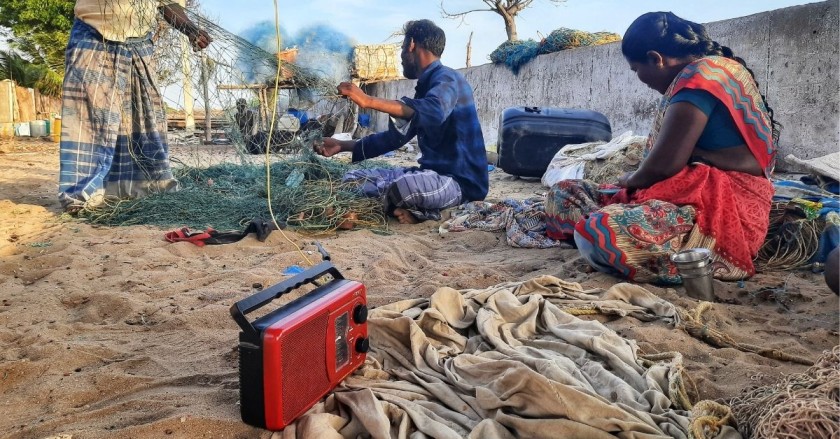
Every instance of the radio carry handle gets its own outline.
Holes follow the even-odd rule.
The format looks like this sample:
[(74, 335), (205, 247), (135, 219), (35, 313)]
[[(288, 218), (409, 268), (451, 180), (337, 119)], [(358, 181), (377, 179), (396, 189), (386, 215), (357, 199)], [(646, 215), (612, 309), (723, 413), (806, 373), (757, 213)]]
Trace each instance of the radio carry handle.
[(344, 277), (332, 263), (329, 255), (319, 242), (314, 242), (324, 260), (318, 264), (292, 277), (252, 295), (233, 304), (230, 309), (231, 316), (245, 333), (254, 336), (259, 333), (245, 315), (262, 307), (274, 300), (305, 284), (313, 283), (328, 273), (335, 279), (344, 279)]

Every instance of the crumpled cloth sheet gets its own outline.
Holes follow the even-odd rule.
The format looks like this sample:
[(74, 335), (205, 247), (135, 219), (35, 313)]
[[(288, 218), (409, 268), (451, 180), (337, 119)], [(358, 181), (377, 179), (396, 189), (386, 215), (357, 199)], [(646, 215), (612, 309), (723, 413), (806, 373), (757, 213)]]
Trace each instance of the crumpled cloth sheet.
[(483, 201), (476, 201), (463, 204), (453, 210), (450, 219), (442, 223), (439, 227), (439, 234), (463, 231), (473, 229), (491, 232), (504, 231), (507, 244), (513, 247), (524, 248), (572, 248), (570, 244), (566, 242), (549, 238), (545, 233), (546, 225), (544, 204), (546, 197), (533, 197), (525, 200), (506, 199), (500, 202), (494, 203)]
[[(607, 290), (583, 291), (579, 284), (566, 282), (549, 275), (522, 282), (508, 283), (481, 290), (438, 289), (430, 298), (405, 300), (371, 310), (369, 325), (372, 349), (364, 366), (345, 380), (335, 392), (273, 438), (462, 438), (503, 439), (522, 438), (688, 438), (691, 413), (676, 405), (668, 395), (681, 357), (676, 353), (671, 362), (641, 362), (635, 341), (624, 339), (598, 321), (581, 319), (562, 310), (596, 309), (603, 313), (676, 323), (678, 315), (674, 306), (637, 285), (619, 284)], [(742, 437), (728, 424), (707, 437), (733, 439)]]

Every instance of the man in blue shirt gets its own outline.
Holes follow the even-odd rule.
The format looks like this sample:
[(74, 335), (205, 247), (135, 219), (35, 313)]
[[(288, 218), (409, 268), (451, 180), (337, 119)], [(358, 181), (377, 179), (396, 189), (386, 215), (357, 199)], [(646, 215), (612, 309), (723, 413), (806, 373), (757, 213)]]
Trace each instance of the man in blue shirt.
[(440, 210), (459, 205), (464, 202), (483, 200), (487, 194), (489, 185), (485, 147), (471, 88), (461, 74), (441, 64), (439, 60), (445, 45), (445, 33), (428, 19), (406, 22), (401, 55), (404, 77), (417, 80), (414, 98), (404, 97), (400, 100), (388, 100), (369, 96), (353, 83), (340, 83), (338, 92), (363, 108), (384, 112), (391, 116), (388, 130), (353, 141), (343, 141), (327, 138), (313, 148), (318, 154), (328, 157), (341, 152), (352, 152), (353, 163), (369, 159), (397, 149), (416, 136), (421, 154), (418, 167), (393, 169), (371, 169), (350, 171), (343, 181), (357, 182), (366, 196), (381, 196), (387, 213), (394, 216), (402, 223), (414, 223), (430, 219), (440, 220)]

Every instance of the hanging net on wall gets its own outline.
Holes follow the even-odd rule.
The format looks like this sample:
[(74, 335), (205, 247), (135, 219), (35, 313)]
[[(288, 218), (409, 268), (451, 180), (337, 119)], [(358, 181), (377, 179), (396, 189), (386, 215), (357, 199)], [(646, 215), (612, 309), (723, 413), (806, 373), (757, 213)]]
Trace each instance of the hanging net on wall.
[(583, 31), (565, 28), (559, 28), (540, 41), (528, 40), (507, 41), (503, 43), (489, 55), (490, 61), (496, 64), (504, 64), (512, 70), (517, 75), (521, 67), (540, 55), (575, 48), (605, 44), (622, 40), (618, 34), (607, 32), (601, 32), (591, 33)]

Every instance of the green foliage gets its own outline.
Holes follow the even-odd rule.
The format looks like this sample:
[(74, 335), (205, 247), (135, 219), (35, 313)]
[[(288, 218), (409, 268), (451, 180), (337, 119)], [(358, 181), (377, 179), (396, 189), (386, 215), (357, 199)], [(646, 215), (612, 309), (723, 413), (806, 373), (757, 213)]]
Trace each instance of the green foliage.
[(62, 77), (47, 66), (43, 64), (34, 63), (11, 51), (0, 52), (0, 80), (11, 79), (20, 86), (30, 88), (36, 88), (45, 95), (56, 96), (60, 95), (62, 84)]
[(48, 66), (55, 72), (62, 72), (64, 64), (64, 53), (68, 40), (74, 17), (74, 0), (3, 0), (0, 4), (0, 26), (11, 30), (12, 36), (9, 41), (13, 47), (37, 64), (42, 64)]
[(23, 56), (10, 52), (0, 53), (0, 79), (12, 79), (22, 86), (34, 88), (47, 95), (56, 96), (60, 95), (64, 68), (64, 53), (68, 40), (74, 17), (74, 0), (2, 0), (0, 4), (0, 26), (11, 31), (8, 40), (12, 48)]
[(25, 87), (31, 87), (40, 77), (43, 73), (42, 68), (33, 64), (19, 55), (10, 51), (0, 52), (0, 80), (10, 79), (14, 81), (19, 85)]
[(45, 74), (35, 83), (34, 88), (38, 89), (42, 94), (57, 97), (61, 95), (63, 82), (63, 76), (51, 69), (47, 68), (45, 70)]

